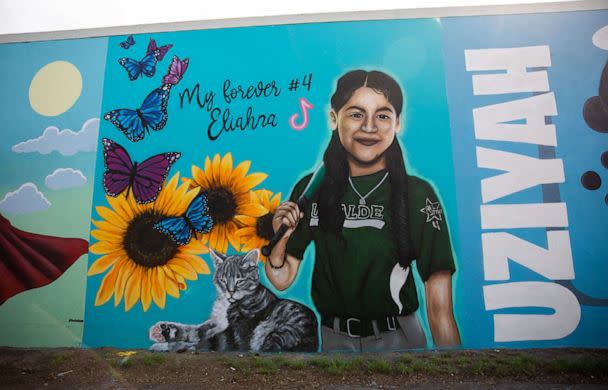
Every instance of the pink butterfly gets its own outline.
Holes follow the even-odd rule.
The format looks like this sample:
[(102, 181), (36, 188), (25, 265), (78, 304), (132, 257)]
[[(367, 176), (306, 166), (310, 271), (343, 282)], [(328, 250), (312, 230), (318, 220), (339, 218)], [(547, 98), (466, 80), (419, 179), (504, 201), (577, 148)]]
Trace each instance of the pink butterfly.
[(163, 77), (162, 82), (164, 84), (176, 85), (182, 78), (186, 71), (188, 67), (189, 63), (189, 58), (185, 58), (184, 60), (180, 60), (177, 56), (174, 56), (168, 69), (167, 74)]
[(161, 62), (169, 50), (173, 45), (172, 44), (168, 44), (163, 46), (157, 47), (156, 41), (152, 38), (150, 38), (150, 39), (146, 53), (146, 57), (154, 52), (156, 60)]

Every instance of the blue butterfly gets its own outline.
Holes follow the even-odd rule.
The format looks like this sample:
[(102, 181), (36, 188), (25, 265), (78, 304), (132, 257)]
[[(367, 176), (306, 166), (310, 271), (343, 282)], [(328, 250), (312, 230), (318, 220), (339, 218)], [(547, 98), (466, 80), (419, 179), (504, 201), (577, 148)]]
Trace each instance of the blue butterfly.
[(125, 40), (127, 41), (120, 42), (119, 45), (124, 49), (128, 49), (136, 43), (132, 35), (131, 35)]
[(124, 57), (119, 59), (119, 64), (124, 67), (128, 74), (130, 80), (133, 81), (137, 79), (142, 74), (148, 77), (154, 76), (156, 69), (158, 51), (155, 51), (145, 56), (141, 61), (139, 61), (129, 58)]
[(140, 108), (135, 110), (125, 108), (112, 110), (104, 115), (104, 119), (109, 121), (125, 134), (128, 139), (134, 142), (142, 140), (145, 134), (150, 128), (157, 131), (164, 127), (168, 119), (167, 108), (171, 86), (169, 85), (164, 85), (150, 92), (144, 100)]
[(189, 205), (185, 214), (179, 217), (168, 217), (154, 224), (153, 227), (162, 233), (169, 235), (174, 242), (179, 245), (186, 245), (191, 239), (194, 232), (204, 233), (208, 233), (213, 226), (213, 221), (211, 217), (208, 213), (207, 196), (206, 192), (197, 196)]

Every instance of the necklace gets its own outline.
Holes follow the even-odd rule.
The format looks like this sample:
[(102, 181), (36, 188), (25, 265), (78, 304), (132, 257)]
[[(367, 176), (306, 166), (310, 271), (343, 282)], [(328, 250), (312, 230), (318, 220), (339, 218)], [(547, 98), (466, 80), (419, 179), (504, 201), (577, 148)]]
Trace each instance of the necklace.
[(386, 172), (382, 179), (366, 194), (364, 196), (359, 193), (355, 187), (350, 176), (348, 178), (351, 187), (354, 191), (359, 197), (360, 198), (359, 203), (361, 205), (366, 205), (366, 201), (365, 199), (377, 189), (385, 181), (388, 176), (388, 172)]

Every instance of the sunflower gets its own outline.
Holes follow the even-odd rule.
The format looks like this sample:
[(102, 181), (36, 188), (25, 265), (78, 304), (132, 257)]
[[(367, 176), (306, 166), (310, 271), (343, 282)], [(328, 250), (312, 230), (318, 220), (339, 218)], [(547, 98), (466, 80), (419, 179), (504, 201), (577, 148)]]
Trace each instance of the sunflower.
[(118, 306), (124, 296), (125, 311), (129, 311), (140, 299), (144, 311), (148, 310), (152, 301), (160, 308), (165, 308), (166, 294), (179, 299), (180, 290), (186, 290), (186, 280), (196, 280), (199, 274), (210, 274), (209, 266), (197, 255), (208, 252), (203, 241), (192, 240), (186, 245), (178, 246), (172, 239), (153, 228), (154, 224), (166, 217), (183, 215), (191, 201), (196, 197), (199, 191), (189, 189), (187, 184), (183, 184), (178, 187), (179, 174), (175, 174), (167, 183), (153, 203), (145, 204), (138, 204), (133, 197), (133, 192), (128, 196), (106, 197), (109, 207), (97, 206), (96, 211), (103, 220), (91, 222), (98, 228), (91, 231), (91, 236), (99, 241), (90, 246), (90, 251), (101, 256), (89, 267), (88, 276), (106, 273), (97, 292), (95, 306), (103, 305), (114, 295), (114, 305)]
[[(274, 235), (272, 224), (274, 213), (281, 202), (281, 193), (278, 193), (273, 196), (272, 192), (267, 190), (258, 190), (252, 192), (252, 199), (259, 204), (265, 209), (266, 213), (259, 217), (239, 216), (236, 218), (242, 226), (237, 232), (241, 240), (243, 251), (247, 251), (265, 246)], [(265, 261), (266, 257), (260, 254), (260, 257)]]
[(237, 222), (240, 217), (259, 217), (267, 213), (266, 209), (252, 198), (251, 189), (261, 183), (268, 176), (263, 173), (255, 173), (247, 174), (251, 164), (251, 161), (243, 161), (233, 169), (232, 154), (228, 153), (222, 157), (217, 153), (212, 160), (207, 156), (204, 162), (204, 170), (193, 164), (192, 169), (192, 179), (181, 179), (189, 184), (191, 188), (200, 187), (200, 192), (207, 192), (207, 198), (209, 213), (213, 221), (213, 227), (209, 233), (203, 235), (202, 239), (208, 242), (209, 247), (221, 253), (226, 253), (229, 243), (238, 251), (240, 247), (239, 237), (236, 233), (239, 226)]

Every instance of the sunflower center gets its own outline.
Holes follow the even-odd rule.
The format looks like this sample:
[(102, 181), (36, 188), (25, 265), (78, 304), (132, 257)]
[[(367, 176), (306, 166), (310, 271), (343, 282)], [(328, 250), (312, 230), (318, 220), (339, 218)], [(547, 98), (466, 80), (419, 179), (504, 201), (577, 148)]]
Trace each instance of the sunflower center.
[(154, 224), (163, 219), (163, 216), (154, 212), (144, 212), (136, 217), (130, 222), (123, 240), (123, 245), (126, 252), (131, 259), (136, 263), (142, 266), (149, 267), (154, 267), (163, 265), (173, 258), (177, 252), (178, 246), (170, 237), (160, 232), (153, 228)]
[(275, 213), (269, 213), (257, 219), (255, 227), (257, 236), (267, 240), (270, 240), (274, 235), (274, 230), (272, 225), (272, 221)]
[(209, 191), (207, 195), (207, 200), (210, 214), (214, 222), (220, 224), (225, 223), (233, 218), (236, 214), (237, 203), (233, 193), (224, 188), (220, 187)]

